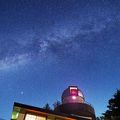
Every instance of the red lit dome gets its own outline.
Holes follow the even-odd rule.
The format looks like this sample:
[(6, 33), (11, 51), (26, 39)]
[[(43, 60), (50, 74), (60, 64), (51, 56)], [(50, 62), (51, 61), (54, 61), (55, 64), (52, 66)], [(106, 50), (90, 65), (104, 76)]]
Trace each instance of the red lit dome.
[(63, 104), (68, 103), (84, 103), (84, 96), (81, 90), (77, 88), (79, 87), (76, 86), (70, 86), (65, 90), (64, 91), (62, 95), (62, 102)]
[(89, 120), (87, 119), (92, 120), (96, 120), (95, 117), (95, 113), (94, 108), (90, 105), (86, 103), (85, 104), (84, 96), (81, 90), (76, 86), (69, 86), (68, 88), (63, 91), (62, 98), (62, 104), (57, 106), (55, 109), (55, 111), (59, 113), (59, 112), (62, 113), (63, 113), (74, 116), (79, 116), (80, 119), (78, 120)]

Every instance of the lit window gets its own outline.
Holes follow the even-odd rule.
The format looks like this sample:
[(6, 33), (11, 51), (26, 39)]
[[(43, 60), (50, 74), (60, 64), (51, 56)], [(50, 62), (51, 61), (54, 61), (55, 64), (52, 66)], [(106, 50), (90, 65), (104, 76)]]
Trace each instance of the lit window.
[(35, 120), (46, 120), (46, 117), (37, 116)]
[(73, 95), (78, 96), (78, 91), (77, 87), (70, 87), (70, 94)]
[(46, 120), (46, 117), (38, 116), (27, 114), (25, 118), (25, 120)]
[(19, 114), (19, 112), (14, 111), (12, 114), (12, 119), (17, 119)]
[(36, 116), (34, 115), (27, 114), (25, 118), (25, 120), (36, 120)]

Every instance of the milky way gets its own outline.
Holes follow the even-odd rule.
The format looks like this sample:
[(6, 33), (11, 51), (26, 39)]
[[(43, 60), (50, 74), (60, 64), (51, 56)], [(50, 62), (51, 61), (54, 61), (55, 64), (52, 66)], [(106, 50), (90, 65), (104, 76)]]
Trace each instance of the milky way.
[[(17, 36), (20, 38), (10, 38), (12, 39), (6, 38), (8, 39), (1, 38), (0, 45), (0, 57), (1, 65), (4, 64), (10, 65), (15, 63), (20, 63), (24, 61), (29, 60), (35, 57), (36, 55), (36, 57), (41, 59), (42, 55), (49, 54), (55, 56), (53, 55), (59, 56), (60, 53), (63, 57), (72, 55), (72, 56), (77, 55), (78, 58), (83, 59), (89, 59), (89, 55), (90, 56), (96, 57), (96, 54), (105, 54), (104, 58), (106, 55), (107, 57), (107, 52), (109, 55), (109, 50), (111, 50), (116, 53), (118, 51), (119, 53), (119, 25), (120, 27), (119, 15), (118, 18), (109, 18), (111, 19), (105, 18), (104, 22), (98, 21), (97, 20), (93, 21), (94, 19), (90, 21), (86, 21), (86, 23), (80, 23), (80, 19), (78, 19), (78, 24), (76, 23), (72, 25), (70, 23), (66, 23), (65, 26), (63, 23), (56, 25), (53, 26), (47, 30), (46, 34), (42, 35), (41, 34), (41, 33), (34, 35), (36, 34), (34, 34), (30, 36), (31, 33), (27, 33), (22, 35)], [(34, 31), (33, 29), (33, 33), (35, 33)], [(104, 56), (99, 55), (102, 57)], [(28, 34), (28, 39), (27, 37)]]
[[(3, 22), (4, 31), (1, 32), (0, 49), (0, 58), (1, 64), (7, 64), (22, 63), (20, 62), (33, 57), (31, 56), (43, 57), (40, 55), (46, 52), (51, 52), (51, 55), (60, 55), (58, 54), (67, 55), (74, 55), (74, 53), (78, 54), (80, 58), (86, 57), (86, 60), (90, 55), (95, 57), (96, 53), (101, 54), (105, 54), (105, 50), (109, 52), (109, 48), (114, 49), (112, 50), (114, 53), (115, 46), (119, 51), (118, 43), (119, 45), (119, 24), (120, 24), (118, 11), (117, 4), (111, 5), (113, 1), (107, 2), (102, 1), (96, 4), (96, 2), (82, 2), (84, 1), (79, 2), (73, 1), (69, 2), (68, 1), (64, 2), (63, 1), (54, 8), (54, 4), (47, 5), (44, 9), (50, 9), (46, 15), (47, 16), (48, 14), (49, 18), (48, 24), (44, 21), (45, 26), (40, 25), (36, 26), (37, 23), (34, 21), (41, 19), (42, 16), (41, 14), (29, 25), (29, 23), (34, 16), (34, 13), (44, 13), (36, 10), (41, 10), (42, 2), (38, 1), (38, 3), (41, 3), (39, 7), (36, 2), (30, 1), (21, 1), (18, 3), (9, 3), (8, 5), (12, 10), (10, 11), (11, 15), (7, 25)], [(19, 19), (27, 13), (28, 15), (23, 23), (24, 27), (17, 23), (21, 22)], [(8, 9), (3, 9), (3, 19), (5, 19), (8, 12)], [(22, 9), (15, 12), (17, 5)], [(26, 11), (25, 10), (24, 5), (29, 5)], [(31, 19), (27, 21), (27, 17), (31, 17)], [(72, 2), (76, 5), (71, 7)], [(14, 20), (18, 22), (14, 23), (11, 24)], [(40, 31), (44, 28), (44, 33)], [(60, 21), (56, 19), (60, 17)], [(68, 8), (65, 7), (68, 3)], [(26, 12), (30, 11), (31, 14)], [(13, 21), (10, 20), (14, 17)], [(50, 14), (54, 14), (51, 16), (50, 18)], [(28, 28), (26, 27), (30, 27), (30, 31)], [(110, 5), (109, 7), (106, 5)], [(37, 7), (37, 9), (33, 8)], [(43, 22), (42, 20), (39, 22)], [(52, 10), (54, 9), (57, 11)], [(15, 15), (12, 14), (15, 13)], [(53, 23), (50, 22), (53, 21)], [(70, 14), (71, 11), (71, 16)]]

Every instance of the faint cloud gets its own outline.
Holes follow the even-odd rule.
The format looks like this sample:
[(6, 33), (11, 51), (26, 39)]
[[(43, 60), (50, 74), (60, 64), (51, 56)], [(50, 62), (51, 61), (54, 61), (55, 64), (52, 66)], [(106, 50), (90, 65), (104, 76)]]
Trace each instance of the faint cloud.
[(15, 67), (19, 65), (22, 65), (27, 63), (29, 59), (29, 56), (27, 54), (24, 54), (20, 55), (16, 55), (12, 57), (5, 57), (4, 59), (0, 60), (0, 69), (7, 69), (11, 67)]

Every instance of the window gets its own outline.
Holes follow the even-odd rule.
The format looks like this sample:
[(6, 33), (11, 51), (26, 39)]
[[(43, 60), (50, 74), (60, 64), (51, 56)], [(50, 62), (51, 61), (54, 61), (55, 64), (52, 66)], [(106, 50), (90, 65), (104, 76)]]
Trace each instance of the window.
[(73, 95), (78, 96), (78, 91), (77, 87), (70, 87), (70, 94)]
[(17, 119), (19, 114), (19, 112), (14, 111), (12, 114), (12, 119)]
[(28, 114), (27, 114), (25, 118), (25, 120), (35, 120), (36, 118), (36, 116)]
[(27, 114), (25, 118), (25, 120), (46, 120), (46, 117), (39, 116), (28, 114)]
[(34, 120), (46, 120), (46, 117), (36, 116), (36, 119)]

